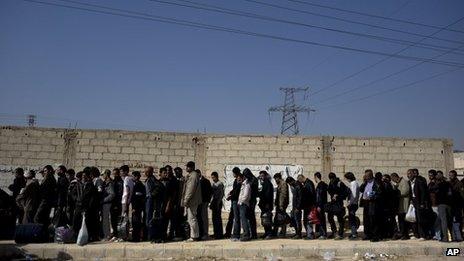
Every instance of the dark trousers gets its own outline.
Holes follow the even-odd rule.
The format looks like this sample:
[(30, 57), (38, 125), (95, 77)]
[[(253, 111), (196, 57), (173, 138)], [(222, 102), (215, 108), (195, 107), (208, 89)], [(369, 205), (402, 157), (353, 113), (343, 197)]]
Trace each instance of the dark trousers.
[(142, 238), (142, 232), (144, 225), (144, 212), (143, 208), (137, 208), (132, 210), (132, 236), (132, 241), (137, 242), (139, 242)]
[(379, 230), (378, 215), (376, 212), (375, 206), (376, 205), (371, 202), (366, 202), (363, 209), (364, 223), (364, 233), (366, 238), (378, 240), (379, 238)]
[(240, 218), (240, 223), (243, 230), (243, 234), (240, 237), (240, 239), (247, 240), (249, 240), (251, 237), (250, 220), (248, 219), (250, 208), (250, 207), (245, 204), (243, 204), (239, 206)]
[(168, 237), (172, 239), (173, 238), (182, 238), (182, 239), (186, 238), (185, 231), (183, 225), (185, 221), (184, 214), (184, 208), (183, 208), (179, 205), (174, 205), (172, 213), (169, 219), (170, 226), (169, 227), (169, 233)]
[(348, 217), (349, 225), (351, 230), (351, 234), (352, 236), (356, 236), (357, 234), (357, 227), (356, 216), (356, 212), (358, 208), (358, 205), (356, 204), (352, 204), (347, 207), (348, 211)]
[(250, 224), (251, 238), (256, 239), (257, 237), (257, 224), (255, 212), (256, 205), (256, 201), (251, 201), (250, 204), (251, 205), (247, 208), (248, 210), (247, 214), (248, 218)]
[(398, 216), (399, 235), (400, 236), (404, 238), (409, 238), (409, 223), (406, 221), (405, 220), (406, 213), (399, 213)]
[(226, 225), (225, 232), (224, 236), (226, 237), (230, 237), (232, 232), (233, 225), (234, 219), (233, 205), (231, 203), (230, 212), (229, 210), (228, 220)]
[(463, 209), (459, 206), (451, 206), (451, 214), (453, 225), (452, 240), (455, 241), (462, 241), (463, 239), (462, 231), (463, 225), (463, 220), (462, 222), (463, 216)]
[(214, 237), (215, 239), (219, 239), (223, 238), (223, 227), (221, 213), (222, 209), (218, 207), (214, 207), (211, 212), (212, 212), (212, 218)]
[(294, 221), (295, 229), (295, 233), (297, 236), (301, 236), (302, 230), (302, 210), (294, 209), (293, 212), (293, 216), (292, 214)]
[(48, 203), (42, 202), (41, 203), (38, 208), (34, 218), (34, 223), (42, 224), (44, 227), (48, 227), (50, 223), (50, 217), (51, 207)]
[(415, 236), (421, 238), (425, 238), (429, 237), (429, 233), (428, 233), (430, 229), (427, 225), (431, 222), (427, 219), (426, 213), (427, 209), (421, 209), (416, 206), (415, 205), (416, 221), (416, 231)]
[[(338, 230), (338, 235), (341, 237), (343, 237), (344, 233), (344, 217), (345, 213), (343, 212), (339, 213), (328, 213), (328, 220), (331, 228), (332, 234), (336, 234)], [(337, 217), (337, 220), (339, 224), (339, 229), (337, 230), (336, 224), (334, 220), (334, 216)]]
[[(240, 210), (237, 201), (232, 201), (233, 213), (234, 213), (233, 216), (234, 217), (233, 222), (233, 226), (232, 237), (235, 238), (240, 238), (241, 223), (240, 220)], [(246, 214), (245, 212), (244, 214)]]
[(322, 210), (318, 212), (318, 217), (320, 221), (320, 224), (316, 226), (316, 229), (319, 234), (319, 236), (323, 236), (325, 237), (327, 236), (327, 232), (326, 217), (325, 212), (323, 208), (320, 209)]
[[(101, 224), (99, 221), (99, 213), (98, 209), (88, 209), (85, 213), (87, 229), (88, 229), (89, 237), (89, 241), (98, 241), (100, 240), (100, 236), (102, 229)], [(98, 220), (97, 222), (95, 221)]]
[(120, 220), (122, 208), (121, 204), (113, 204), (110, 210), (111, 225), (112, 229), (112, 234), (114, 237), (118, 237), (118, 224)]
[(150, 240), (154, 241), (161, 240), (163, 241), (167, 239), (167, 231), (168, 219), (165, 217), (158, 215), (157, 214), (155, 218), (154, 216), (151, 220), (148, 230)]

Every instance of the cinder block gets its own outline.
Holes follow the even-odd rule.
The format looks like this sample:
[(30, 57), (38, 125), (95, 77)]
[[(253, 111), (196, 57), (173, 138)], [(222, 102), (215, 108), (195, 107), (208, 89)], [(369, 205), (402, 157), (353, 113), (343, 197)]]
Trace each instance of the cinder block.
[(96, 136), (95, 132), (91, 131), (84, 131), (82, 132), (81, 133), (81, 137), (84, 138), (90, 139), (94, 139)]
[(139, 154), (130, 154), (129, 156), (129, 160), (134, 161), (132, 160), (137, 160), (137, 161), (142, 159), (142, 156)]
[(169, 148), (170, 143), (169, 142), (161, 141), (159, 143), (158, 141), (157, 147), (161, 149), (165, 149)]
[(174, 142), (170, 142), (170, 148), (173, 149), (181, 149), (182, 147), (182, 143), (173, 141)]
[(136, 147), (135, 149), (135, 153), (140, 154), (146, 154), (148, 153), (148, 149), (144, 147)]
[(122, 153), (124, 153), (133, 154), (135, 150), (133, 147), (122, 147), (122, 151), (121, 149)]
[(102, 153), (98, 153), (94, 152), (95, 153), (89, 153), (89, 159), (99, 160), (103, 158), (103, 157)]
[(133, 147), (137, 147), (135, 148), (139, 147), (143, 147), (144, 143), (143, 145), (143, 141), (137, 140), (133, 140), (130, 142), (130, 146)]

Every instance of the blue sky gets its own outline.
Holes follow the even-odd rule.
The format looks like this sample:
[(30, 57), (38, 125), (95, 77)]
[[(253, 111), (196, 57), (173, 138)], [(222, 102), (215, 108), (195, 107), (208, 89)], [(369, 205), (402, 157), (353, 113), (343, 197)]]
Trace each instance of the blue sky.
[[(354, 102), (350, 101), (426, 78), (431, 75), (453, 69), (449, 66), (426, 63), (406, 72), (330, 100), (325, 99), (413, 65), (416, 61), (392, 58), (328, 89), (313, 95), (311, 91), (317, 91), (385, 58), (381, 56), (275, 40), (107, 15), (38, 4), (19, 0), (3, 0), (0, 5), (0, 124), (25, 124), (24, 114), (38, 114), (38, 126), (66, 127), (71, 122), (81, 128), (109, 128), (147, 130), (192, 131), (219, 133), (256, 133), (279, 134), (281, 114), (268, 115), (267, 107), (283, 104), (283, 98), (278, 87), (310, 87), (309, 100), (297, 99), (300, 104), (313, 105), (318, 112), (300, 117), (301, 134), (313, 135), (437, 137), (453, 138), (455, 149), (464, 149), (464, 123), (463, 119), (464, 81), (463, 69), (412, 86)], [(82, 2), (102, 5), (291, 38), (389, 53), (394, 53), (406, 46), (316, 29), (209, 12), (144, 0), (112, 0)], [(446, 26), (464, 16), (464, 1), (457, 0), (333, 1), (304, 0), (310, 2), (442, 27)], [(198, 2), (309, 24), (417, 42), (421, 37), (371, 28), (260, 5), (242, 0), (231, 1), (191, 0)], [(266, 2), (293, 8), (426, 35), (434, 33), (436, 29), (358, 15), (285, 1), (270, 0)], [(444, 52), (411, 47), (400, 54), (409, 56), (430, 58)], [(464, 33), (441, 31), (434, 36), (464, 43)], [(438, 59), (464, 64), (464, 54), (446, 54)], [(426, 39), (424, 43), (453, 48), (459, 47), (460, 43)], [(464, 32), (464, 20), (450, 27)], [(64, 4), (55, 0), (42, 1)]]

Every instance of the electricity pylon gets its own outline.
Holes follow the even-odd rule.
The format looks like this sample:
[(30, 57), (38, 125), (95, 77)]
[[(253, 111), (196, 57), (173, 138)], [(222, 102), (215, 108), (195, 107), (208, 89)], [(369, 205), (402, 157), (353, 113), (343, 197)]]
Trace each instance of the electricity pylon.
[(280, 91), (284, 92), (285, 96), (283, 106), (276, 106), (268, 108), (269, 113), (274, 112), (282, 112), (282, 116), (281, 135), (298, 135), (299, 133), (298, 119), (297, 117), (299, 112), (306, 112), (309, 117), (310, 112), (316, 112), (308, 106), (296, 105), (295, 102), (295, 92), (304, 92), (304, 99), (306, 100), (307, 95), (308, 87), (304, 88), (280, 88)]

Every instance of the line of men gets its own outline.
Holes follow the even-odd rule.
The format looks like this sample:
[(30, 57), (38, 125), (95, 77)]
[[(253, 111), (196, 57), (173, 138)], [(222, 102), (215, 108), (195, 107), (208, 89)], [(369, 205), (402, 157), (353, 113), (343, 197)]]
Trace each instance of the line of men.
[[(185, 177), (180, 167), (174, 169), (168, 165), (160, 169), (156, 178), (152, 166), (144, 169), (145, 182), (141, 182), (141, 174), (138, 170), (130, 173), (127, 165), (100, 173), (97, 167), (87, 167), (78, 173), (61, 165), (55, 170), (59, 179), (55, 179), (55, 171), (49, 164), (40, 171), (43, 177), (40, 184), (31, 170), (26, 175), (20, 167), (16, 170), (14, 183), (9, 187), (16, 202), (15, 214), (21, 224), (38, 223), (47, 226), (71, 226), (77, 235), (85, 215), (90, 241), (102, 240), (117, 241), (129, 239), (121, 238), (119, 225), (123, 219), (130, 219), (132, 228), (131, 241), (149, 240), (155, 243), (184, 240), (189, 242), (210, 239), (208, 213), (211, 209), (214, 239), (229, 238), (233, 241), (246, 241), (258, 238), (256, 215), (256, 205), (261, 209), (261, 223), (264, 228), (263, 240), (286, 236), (287, 226), (295, 227), (294, 239), (322, 239), (333, 238), (337, 240), (344, 238), (346, 213), (350, 232), (349, 239), (358, 239), (359, 219), (355, 216), (359, 206), (363, 208), (364, 239), (374, 242), (385, 239), (409, 239), (411, 228), (415, 238), (449, 241), (448, 231), (452, 241), (462, 241), (462, 225), (464, 202), (464, 186), (462, 181), (458, 180), (456, 171), (450, 171), (447, 180), (441, 171), (429, 170), (429, 183), (415, 168), (407, 171), (407, 180), (394, 173), (390, 175), (366, 170), (360, 186), (352, 172), (344, 173), (345, 183), (334, 173), (328, 173), (328, 184), (322, 180), (322, 173), (314, 173), (314, 182), (303, 175), (283, 179), (281, 172), (273, 175), (277, 188), (272, 185), (270, 173), (260, 170), (258, 178), (247, 168), (242, 171), (236, 167), (232, 171), (235, 178), (232, 189), (225, 198), (232, 203), (224, 233), (221, 215), (225, 188), (216, 171), (211, 174), (211, 181), (195, 168), (195, 162), (187, 162)], [(410, 223), (405, 219), (410, 204), (414, 205), (416, 222)], [(287, 214), (290, 192), (292, 196), (291, 212)], [(327, 220), (330, 226), (331, 234), (327, 232)]]

